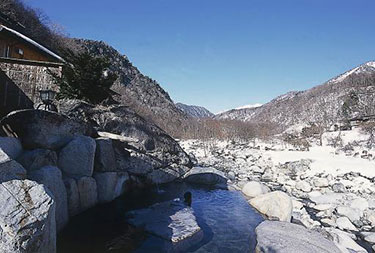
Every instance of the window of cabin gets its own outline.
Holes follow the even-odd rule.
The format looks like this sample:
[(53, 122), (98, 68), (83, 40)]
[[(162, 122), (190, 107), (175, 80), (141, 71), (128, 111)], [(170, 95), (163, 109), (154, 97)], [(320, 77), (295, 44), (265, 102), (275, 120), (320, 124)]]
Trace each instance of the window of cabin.
[(24, 53), (23, 49), (16, 47), (14, 49), (15, 56), (14, 54), (15, 59), (16, 58), (22, 59), (24, 57)]

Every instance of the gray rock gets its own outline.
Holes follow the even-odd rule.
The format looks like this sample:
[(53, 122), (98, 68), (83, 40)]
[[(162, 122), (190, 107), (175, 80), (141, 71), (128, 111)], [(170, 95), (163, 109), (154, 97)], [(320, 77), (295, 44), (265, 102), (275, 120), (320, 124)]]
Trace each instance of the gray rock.
[(16, 160), (25, 167), (29, 172), (35, 170), (39, 169), (46, 166), (57, 166), (57, 155), (55, 151), (43, 149), (34, 149), (36, 150), (26, 151)]
[(127, 221), (135, 226), (141, 226), (148, 232), (175, 243), (182, 241), (196, 234), (201, 231), (192, 208), (187, 206), (182, 201), (174, 200), (155, 204), (149, 208), (132, 211), (127, 213), (131, 218)]
[(91, 177), (82, 177), (77, 180), (77, 185), (79, 194), (80, 204), (80, 212), (82, 212), (96, 205), (98, 202), (97, 185), (95, 179)]
[(364, 239), (367, 243), (368, 242), (372, 244), (375, 244), (375, 232), (366, 232), (368, 233), (364, 233)]
[(78, 188), (76, 180), (72, 178), (65, 178), (64, 181), (65, 186), (67, 194), (68, 209), (69, 217), (74, 216), (80, 213), (81, 210), (80, 205), (80, 201)]
[(367, 200), (363, 198), (355, 198), (357, 199), (353, 199), (350, 203), (350, 205), (352, 208), (356, 208), (362, 211), (362, 212), (368, 208), (369, 208), (369, 204)]
[(236, 178), (236, 176), (234, 172), (233, 171), (229, 171), (227, 174), (228, 179), (231, 179), (229, 180), (234, 181)]
[(314, 178), (313, 183), (315, 187), (320, 187), (320, 188), (324, 187), (328, 187), (329, 186), (329, 182), (327, 178)]
[(286, 221), (290, 222), (292, 214), (293, 207), (291, 198), (285, 193), (280, 191), (270, 192), (272, 193), (263, 194), (251, 199), (249, 202), (251, 205), (261, 213), (272, 219), (276, 218), (280, 221)]
[(91, 138), (86, 136), (77, 136), (63, 148), (60, 152), (58, 162), (59, 168), (70, 177), (77, 178), (86, 176), (91, 177), (93, 173), (94, 165), (95, 153), (96, 145), (95, 141)]
[(356, 243), (354, 240), (356, 239), (356, 236), (352, 234), (336, 229), (332, 228), (327, 228), (327, 232), (328, 231), (337, 247), (342, 251), (340, 252), (346, 252), (367, 253), (367, 251)]
[(13, 180), (0, 184), (0, 239), (0, 251), (4, 253), (23, 253), (27, 252), (40, 253), (52, 253), (56, 252), (56, 237), (55, 214), (55, 204), (48, 192), (43, 186), (28, 180)]
[(73, 137), (77, 135), (95, 135), (94, 131), (82, 124), (76, 122), (63, 115), (48, 111), (38, 110), (22, 110), (18, 111), (15, 111), (9, 114), (0, 121), (0, 124), (8, 135), (12, 137), (14, 133), (19, 138), (26, 149), (35, 149), (39, 148), (56, 150), (62, 147), (72, 140)]
[(259, 182), (253, 181), (246, 183), (244, 187), (242, 189), (242, 193), (248, 197), (253, 198), (259, 195), (261, 195), (270, 192), (270, 189), (266, 186)]
[(0, 183), (3, 182), (16, 179), (25, 179), (26, 177), (26, 170), (20, 164), (13, 160), (6, 154), (0, 149)]
[(34, 171), (29, 174), (29, 178), (47, 187), (51, 192), (55, 201), (56, 205), (56, 212), (55, 216), (56, 220), (56, 228), (59, 232), (67, 223), (69, 218), (68, 213), (67, 193), (66, 192), (65, 186), (62, 179), (62, 172), (56, 167), (48, 166)]
[(343, 198), (344, 196), (344, 194), (340, 193), (329, 193), (331, 194), (320, 195), (316, 195), (310, 196), (310, 200), (315, 203), (318, 204), (339, 204)]
[(94, 173), (94, 177), (96, 181), (97, 186), (98, 198), (98, 202), (101, 203), (110, 202), (124, 193), (126, 188), (126, 184), (129, 179), (129, 177), (128, 173), (124, 172), (107, 172), (103, 173)]
[(179, 166), (174, 164), (174, 165), (163, 168), (153, 170), (151, 173), (147, 174), (147, 179), (153, 184), (162, 184), (171, 182), (181, 177), (187, 173), (187, 172), (191, 169), (185, 166)]
[(358, 231), (358, 230), (351, 222), (347, 217), (339, 217), (336, 221), (337, 227), (341, 229), (341, 230)]
[(175, 164), (191, 167), (191, 163), (190, 158), (173, 138), (168, 135), (160, 128), (141, 117), (133, 111), (127, 106), (116, 105), (104, 106), (96, 106), (90, 105), (81, 101), (73, 100), (68, 101), (60, 101), (61, 103), (60, 111), (65, 114), (73, 118), (79, 119), (90, 123), (102, 132), (112, 133), (118, 136), (136, 140), (136, 142), (128, 141), (128, 145), (135, 147), (143, 153), (145, 153), (157, 160), (162, 161), (163, 166), (153, 167), (156, 168), (164, 167), (175, 163)]
[(332, 190), (337, 193), (342, 193), (346, 192), (346, 187), (341, 183), (336, 183), (332, 186)]
[(256, 228), (257, 240), (256, 252), (271, 253), (324, 253), (322, 252), (331, 253), (340, 253), (341, 251), (336, 247), (334, 243), (326, 239), (319, 233), (305, 228), (302, 226), (286, 222), (268, 221), (264, 221)]
[(362, 211), (358, 209), (345, 206), (338, 206), (336, 209), (336, 211), (338, 215), (347, 217), (352, 222), (359, 221), (363, 213)]
[(311, 192), (312, 188), (310, 184), (308, 182), (304, 181), (300, 181), (298, 182), (297, 182), (295, 187), (297, 187), (295, 188), (304, 192)]
[(12, 137), (0, 137), (0, 150), (1, 150), (5, 153), (12, 159), (14, 160), (15, 159), (22, 153), (22, 146), (20, 141), (19, 140), (19, 139)]
[(193, 167), (189, 172), (184, 175), (184, 180), (190, 183), (204, 184), (207, 185), (226, 184), (227, 182), (227, 178), (226, 178), (224, 173), (213, 168), (197, 167)]
[(95, 171), (102, 172), (110, 172), (117, 171), (117, 168), (115, 155), (112, 143), (112, 140), (109, 138), (105, 138), (101, 137), (96, 139), (96, 144), (95, 165)]

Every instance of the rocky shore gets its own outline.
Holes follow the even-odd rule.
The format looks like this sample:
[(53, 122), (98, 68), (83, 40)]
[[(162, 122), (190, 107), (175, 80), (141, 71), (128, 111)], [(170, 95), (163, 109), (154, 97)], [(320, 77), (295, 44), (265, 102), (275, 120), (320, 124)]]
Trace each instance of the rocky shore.
[(5, 253), (16, 252), (56, 252), (56, 234), (62, 230), (72, 217), (98, 204), (112, 201), (127, 191), (145, 187), (150, 185), (170, 182), (181, 177), (189, 171), (192, 164), (189, 157), (174, 140), (157, 127), (146, 121), (126, 107), (114, 105), (97, 107), (78, 101), (65, 101), (64, 115), (40, 110), (24, 110), (12, 112), (1, 120), (2, 134), (0, 138), (0, 187), (2, 208), (0, 212), (0, 251)]
[[(273, 220), (301, 225), (309, 231), (313, 231), (334, 244), (327, 243), (325, 249), (316, 250), (309, 250), (307, 240), (297, 227), (286, 225), (285, 231), (294, 231), (283, 234), (283, 240), (293, 240), (295, 244), (299, 240), (306, 240), (306, 252), (367, 252), (375, 249), (373, 237), (375, 237), (375, 199), (375, 170), (371, 171), (373, 164), (371, 155), (354, 158), (343, 151), (328, 147), (316, 147), (316, 150), (302, 152), (278, 143), (260, 142), (256, 145), (244, 142), (224, 142), (219, 141), (205, 142), (194, 140), (180, 142), (182, 147), (190, 154), (195, 156), (199, 165), (213, 167), (224, 173), (229, 179), (229, 185), (242, 192), (249, 199), (249, 203), (267, 218)], [(279, 226), (271, 223), (266, 223), (257, 229), (259, 252), (287, 252), (272, 243), (271, 237), (265, 231), (276, 233), (280, 230)], [(324, 152), (329, 154), (331, 163), (324, 164), (319, 159), (324, 159)], [(352, 169), (351, 164), (358, 164), (358, 168)], [(365, 154), (371, 154), (371, 150), (366, 150)], [(324, 244), (319, 245), (319, 239), (316, 244), (324, 248)], [(313, 155), (319, 150), (319, 155)]]

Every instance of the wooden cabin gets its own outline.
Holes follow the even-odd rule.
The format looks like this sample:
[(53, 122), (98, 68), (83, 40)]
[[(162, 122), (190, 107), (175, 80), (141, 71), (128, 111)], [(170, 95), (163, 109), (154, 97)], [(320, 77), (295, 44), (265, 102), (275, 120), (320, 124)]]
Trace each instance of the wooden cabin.
[(50, 89), (58, 91), (58, 88), (54, 82), (50, 74), (51, 71), (61, 76), (64, 61), (59, 55), (24, 34), (23, 32), (25, 28), (0, 13), (0, 118), (13, 110), (37, 107), (36, 106), (41, 102), (39, 96), (39, 90)]
[(59, 56), (50, 50), (26, 36), (19, 32), (4, 25), (0, 24), (0, 58), (16, 59), (20, 59), (32, 61), (49, 62), (62, 63), (64, 60)]

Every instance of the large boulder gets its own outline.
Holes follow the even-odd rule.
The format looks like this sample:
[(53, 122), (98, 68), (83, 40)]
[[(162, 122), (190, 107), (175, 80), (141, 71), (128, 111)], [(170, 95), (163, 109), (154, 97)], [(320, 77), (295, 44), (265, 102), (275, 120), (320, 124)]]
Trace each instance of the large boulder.
[(280, 221), (285, 221), (290, 222), (292, 214), (293, 207), (291, 198), (285, 193), (280, 191), (270, 192), (272, 193), (263, 194), (251, 199), (249, 202), (252, 206), (267, 217), (273, 219), (277, 219)]
[(135, 147), (142, 152), (145, 153), (162, 162), (165, 167), (174, 163), (190, 167), (192, 164), (190, 158), (173, 138), (166, 134), (164, 131), (154, 124), (145, 120), (128, 107), (119, 105), (97, 106), (91, 105), (82, 101), (74, 100), (61, 100), (59, 106), (60, 112), (72, 118), (79, 119), (91, 125), (100, 132), (107, 132), (131, 139), (136, 141), (128, 141), (129, 145)]
[(165, 168), (163, 168), (155, 169), (147, 175), (147, 179), (153, 184), (162, 184), (171, 182), (179, 178), (187, 173), (187, 172), (191, 169), (185, 166), (179, 166), (175, 164), (172, 165)]
[(82, 212), (96, 205), (98, 202), (97, 185), (95, 179), (91, 177), (82, 177), (77, 180), (77, 185), (79, 194), (80, 204), (80, 212)]
[(339, 253), (341, 252), (332, 241), (329, 241), (317, 232), (307, 229), (302, 226), (286, 222), (272, 221), (263, 221), (256, 229), (257, 241), (256, 252), (269, 253)]
[(96, 144), (95, 165), (95, 171), (102, 172), (110, 172), (117, 171), (117, 168), (115, 155), (113, 147), (112, 140), (109, 138), (105, 138), (101, 137), (96, 139)]
[(81, 210), (80, 205), (80, 201), (78, 188), (76, 180), (72, 178), (66, 178), (65, 177), (64, 182), (66, 189), (67, 194), (68, 212), (70, 217), (79, 214)]
[(15, 179), (25, 179), (26, 177), (26, 170), (17, 162), (11, 159), (8, 155), (4, 153), (2, 149), (0, 149), (0, 183), (3, 182)]
[(21, 164), (30, 172), (34, 170), (36, 170), (46, 166), (57, 166), (57, 155), (55, 151), (43, 149), (34, 149), (36, 150), (25, 151), (22, 155), (18, 157), (17, 161)]
[(98, 200), (99, 203), (104, 203), (109, 202), (113, 200), (118, 197), (125, 192), (126, 186), (127, 181), (129, 180), (129, 176), (128, 173), (124, 172), (107, 172), (103, 173), (94, 173), (94, 177), (96, 181), (97, 186)]
[(69, 118), (60, 114), (48, 111), (38, 110), (27, 110), (13, 111), (0, 121), (0, 125), (7, 134), (9, 136), (14, 136), (19, 137), (25, 149), (35, 149), (39, 148), (56, 150), (62, 147), (72, 140), (74, 136), (81, 135), (85, 135), (96, 136), (95, 131), (90, 127), (72, 120)]
[(0, 247), (0, 251), (4, 253), (23, 253), (27, 252), (40, 253), (52, 253), (56, 252), (56, 237), (55, 214), (55, 205), (53, 199), (50, 195), (48, 190), (43, 186), (28, 180), (13, 180), (0, 184)]
[(70, 177), (74, 178), (78, 178), (86, 176), (91, 177), (93, 173), (94, 165), (95, 153), (96, 145), (95, 140), (89, 137), (85, 136), (77, 136), (62, 149), (59, 154), (58, 165), (63, 172)]
[(189, 172), (184, 175), (184, 180), (190, 183), (202, 184), (207, 185), (213, 185), (224, 184), (224, 186), (227, 182), (227, 179), (224, 173), (213, 168), (203, 167), (193, 167)]
[(46, 186), (51, 192), (55, 201), (56, 205), (56, 216), (55, 214), (56, 222), (56, 227), (58, 232), (67, 224), (69, 216), (68, 217), (68, 212), (67, 195), (65, 186), (62, 179), (62, 172), (56, 167), (48, 166), (40, 169), (36, 170), (29, 174), (29, 178), (33, 180)]
[(242, 189), (242, 193), (246, 196), (250, 198), (253, 198), (260, 195), (270, 192), (270, 189), (266, 186), (259, 182), (253, 181), (246, 183)]
[(12, 137), (0, 137), (0, 149), (12, 159), (16, 159), (22, 152), (22, 146), (20, 141), (19, 140), (19, 139)]

